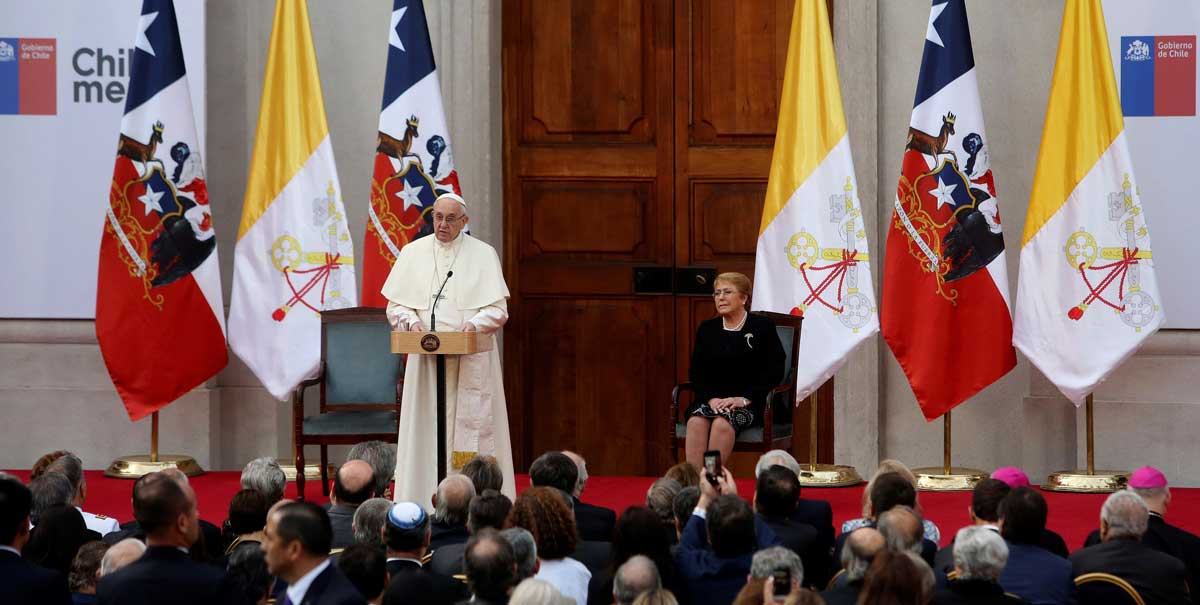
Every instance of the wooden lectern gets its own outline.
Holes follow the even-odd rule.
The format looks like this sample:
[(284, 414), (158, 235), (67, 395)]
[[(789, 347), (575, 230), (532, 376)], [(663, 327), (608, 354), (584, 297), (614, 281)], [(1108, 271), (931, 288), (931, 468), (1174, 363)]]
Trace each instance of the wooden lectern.
[[(396, 354), (421, 355), (433, 355), (436, 359), (437, 455), (438, 483), (447, 475), (446, 412), (446, 375), (445, 356), (450, 355), (465, 355), (488, 351), (493, 348), (494, 339), (492, 335), (475, 332), (410, 332), (392, 331), (391, 336), (391, 351)], [(405, 402), (406, 405), (420, 404), (417, 402)]]

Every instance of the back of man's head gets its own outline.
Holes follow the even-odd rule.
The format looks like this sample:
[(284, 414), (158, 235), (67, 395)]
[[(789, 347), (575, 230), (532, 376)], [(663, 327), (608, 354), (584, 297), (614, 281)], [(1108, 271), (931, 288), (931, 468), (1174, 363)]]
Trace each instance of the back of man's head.
[(356, 507), (375, 495), (375, 484), (374, 471), (367, 462), (360, 460), (350, 460), (343, 464), (337, 471), (334, 478), (334, 494), (338, 504), (351, 507)]
[(901, 505), (913, 508), (916, 502), (916, 493), (913, 484), (898, 473), (890, 472), (877, 476), (871, 487), (870, 496), (872, 508), (872, 515), (878, 519), (881, 514), (897, 505)]
[(81, 459), (71, 452), (64, 452), (62, 455), (46, 466), (46, 472), (55, 472), (60, 473), (70, 481), (73, 491), (76, 496), (82, 496), (81, 492), (84, 482), (83, 465)]
[(234, 495), (230, 502), (228, 513), (229, 530), (235, 535), (247, 534), (262, 530), (265, 526), (268, 512), (270, 505), (266, 496), (256, 490), (250, 489), (242, 489)]
[(973, 489), (971, 510), (977, 520), (995, 524), (999, 519), (999, 505), (1011, 490), (1008, 484), (996, 479), (987, 478), (978, 482)]
[(672, 526), (674, 519), (673, 506), (675, 498), (682, 489), (680, 483), (673, 479), (664, 477), (656, 480), (647, 491), (646, 500), (646, 506), (656, 514), (665, 525)]
[(461, 473), (469, 478), (478, 493), (482, 493), (487, 490), (501, 491), (503, 486), (503, 472), (494, 456), (477, 455), (462, 467)]
[(513, 505), (512, 501), (505, 495), (495, 490), (489, 489), (477, 495), (470, 503), (468, 519), (468, 529), (472, 534), (487, 526), (494, 529), (501, 529)]
[(692, 515), (700, 499), (700, 492), (699, 488), (695, 486), (683, 488), (674, 498), (672, 506), (674, 518), (678, 529), (685, 527), (688, 520)]
[(135, 561), (143, 555), (147, 546), (142, 542), (134, 538), (125, 538), (112, 546), (107, 550), (101, 560), (100, 569), (100, 577), (109, 575)]
[(513, 527), (499, 531), (499, 535), (509, 543), (513, 550), (517, 568), (516, 578), (515, 582), (518, 583), (536, 574), (538, 569), (538, 556), (536, 542), (532, 534), (526, 529), (519, 527)]
[(375, 600), (382, 594), (386, 586), (387, 576), (386, 557), (378, 548), (364, 544), (352, 544), (344, 549), (337, 558), (337, 569), (342, 572), (367, 600)]
[(494, 530), (485, 529), (470, 538), (464, 550), (464, 569), (468, 585), (477, 600), (498, 601), (506, 601), (509, 592), (516, 583), (516, 562), (513, 546)]
[(183, 487), (171, 476), (162, 472), (157, 472), (142, 477), (135, 486), (133, 498), (133, 512), (135, 518), (148, 537), (160, 537), (169, 533), (176, 527), (179, 517), (189, 512), (190, 504), (189, 498)]
[(1005, 567), (1008, 556), (1008, 549), (1002, 537), (990, 528), (975, 526), (961, 528), (956, 535), (953, 547), (953, 559), (960, 580), (984, 580), (994, 582), (998, 580)]
[(263, 494), (272, 505), (282, 499), (286, 485), (286, 476), (277, 461), (274, 457), (261, 457), (252, 460), (245, 465), (240, 477), (241, 488), (256, 490)]
[(723, 558), (730, 558), (753, 552), (757, 544), (755, 526), (754, 513), (743, 499), (735, 495), (720, 495), (709, 504), (706, 513), (706, 520), (710, 543), (715, 554)]
[(573, 496), (578, 479), (578, 467), (568, 456), (558, 451), (551, 451), (543, 454), (534, 461), (530, 468), (530, 480), (532, 485), (536, 487), (553, 487)]
[(399, 502), (390, 507), (386, 518), (385, 543), (389, 552), (396, 553), (419, 553), (428, 545), (431, 529), (431, 520), (422, 507), (412, 502)]
[(749, 575), (756, 580), (764, 580), (771, 577), (775, 571), (787, 569), (793, 581), (799, 585), (803, 585), (804, 577), (804, 569), (801, 559), (793, 550), (780, 546), (775, 546), (758, 551), (753, 556)]
[(17, 541), (17, 537), (27, 535), (29, 518), (32, 504), (32, 495), (28, 488), (14, 478), (0, 478), (0, 545), (7, 546), (13, 546)]
[(646, 591), (656, 589), (662, 586), (659, 572), (655, 563), (645, 555), (634, 555), (618, 568), (613, 581), (613, 597), (617, 605), (631, 605), (638, 596)]
[(779, 465), (773, 465), (764, 470), (757, 479), (755, 504), (759, 512), (767, 517), (776, 518), (782, 518), (790, 515), (795, 511), (800, 493), (800, 484), (798, 476), (789, 469)]
[(863, 580), (873, 560), (886, 546), (885, 539), (878, 530), (868, 527), (862, 527), (851, 532), (846, 540), (842, 550), (841, 559), (842, 566), (846, 571), (846, 578), (849, 583)]
[(444, 478), (437, 487), (436, 502), (434, 517), (438, 522), (456, 526), (464, 526), (467, 521), (471, 502), (476, 495), (475, 487), (469, 478), (461, 474), (454, 474)]
[(1127, 489), (1115, 492), (1106, 499), (1101, 510), (1101, 530), (1103, 540), (1124, 539), (1140, 540), (1142, 536), (1146, 531), (1148, 522), (1148, 508), (1140, 496)]
[(795, 475), (799, 476), (801, 469), (799, 464), (793, 456), (785, 450), (780, 449), (776, 449), (767, 452), (761, 456), (756, 463), (755, 474), (756, 477), (761, 476), (763, 472), (772, 466), (778, 465), (790, 469)]
[(47, 471), (30, 483), (29, 488), (32, 495), (32, 506), (30, 514), (30, 520), (35, 526), (38, 522), (41, 514), (49, 509), (61, 506), (73, 506), (75, 490), (66, 476), (60, 473)]
[(890, 508), (879, 516), (877, 526), (885, 541), (888, 548), (899, 552), (911, 552), (920, 555), (923, 547), (923, 520), (913, 509), (903, 505), (898, 505)]
[(376, 440), (359, 443), (353, 446), (347, 455), (347, 461), (354, 460), (362, 460), (372, 467), (374, 480), (373, 490), (376, 497), (385, 494), (395, 473), (396, 459), (395, 445)]
[(1000, 504), (998, 515), (1002, 522), (1002, 536), (1009, 541), (1020, 544), (1035, 545), (1039, 544), (1046, 525), (1048, 511), (1045, 499), (1039, 492), (1029, 487), (1018, 487), (1009, 493)]
[(393, 503), (385, 498), (371, 498), (358, 507), (355, 511), (352, 522), (353, 543), (369, 545), (380, 549), (384, 545), (382, 535), (388, 513)]
[(327, 556), (331, 548), (333, 533), (330, 520), (326, 511), (319, 506), (310, 502), (294, 501), (279, 506), (272, 512), (275, 522), (275, 531), (281, 544), (286, 545), (298, 541), (304, 553), (310, 558), (323, 558)]

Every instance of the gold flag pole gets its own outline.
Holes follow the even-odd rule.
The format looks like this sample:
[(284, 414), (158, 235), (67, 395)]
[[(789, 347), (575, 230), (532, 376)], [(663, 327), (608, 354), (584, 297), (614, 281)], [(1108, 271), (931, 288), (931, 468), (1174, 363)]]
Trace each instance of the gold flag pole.
[(972, 490), (977, 482), (987, 477), (985, 472), (978, 469), (952, 467), (952, 415), (948, 410), (943, 416), (943, 463), (941, 467), (928, 467), (913, 469), (918, 479), (917, 489), (924, 491), (961, 491)]
[(176, 468), (183, 472), (190, 477), (199, 475), (205, 472), (192, 456), (184, 455), (159, 455), (159, 411), (154, 411), (151, 415), (151, 445), (149, 454), (128, 455), (120, 457), (113, 461), (104, 472), (105, 476), (116, 478), (135, 479), (147, 474), (164, 470), (170, 468)]
[(809, 425), (809, 441), (808, 466), (807, 470), (802, 469), (799, 478), (802, 486), (811, 487), (845, 487), (859, 484), (863, 481), (861, 477), (853, 466), (832, 464), (821, 464), (817, 462), (818, 442), (818, 390), (813, 391), (808, 399), (810, 412)]
[(1126, 488), (1130, 471), (1116, 470), (1095, 470), (1094, 420), (1094, 406), (1093, 395), (1089, 393), (1086, 398), (1085, 406), (1086, 456), (1086, 469), (1063, 470), (1050, 474), (1042, 488), (1048, 490), (1066, 492), (1089, 493), (1105, 493), (1117, 491)]

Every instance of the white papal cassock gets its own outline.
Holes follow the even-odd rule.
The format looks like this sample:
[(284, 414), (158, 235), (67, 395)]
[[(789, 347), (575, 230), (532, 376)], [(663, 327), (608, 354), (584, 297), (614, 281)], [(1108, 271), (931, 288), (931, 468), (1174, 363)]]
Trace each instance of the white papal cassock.
[[(433, 234), (404, 245), (381, 291), (388, 300), (387, 315), (394, 329), (406, 330), (418, 321), (427, 329), (437, 331), (460, 331), (469, 320), (478, 332), (493, 340), (492, 350), (472, 355), (446, 357), (447, 462), (453, 472), (477, 454), (496, 456), (504, 475), (503, 493), (515, 500), (515, 482), (500, 360), (494, 335), (508, 320), (506, 299), (509, 295), (498, 256), (491, 246), (463, 232), (451, 243), (442, 243)], [(428, 503), (437, 486), (436, 383), (436, 361), (433, 355), (409, 355), (406, 365), (398, 439), (394, 500)], [(430, 325), (430, 311), (439, 288), (445, 280), (445, 287), (436, 309), (436, 326)]]

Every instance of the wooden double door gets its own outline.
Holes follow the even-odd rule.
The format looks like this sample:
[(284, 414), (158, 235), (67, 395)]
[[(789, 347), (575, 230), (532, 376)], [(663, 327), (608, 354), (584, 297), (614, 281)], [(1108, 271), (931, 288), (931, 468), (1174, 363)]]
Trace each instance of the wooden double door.
[[(738, 271), (751, 276), (782, 88), (793, 0), (506, 0), (502, 9), (505, 238), (505, 272), (513, 295), (505, 338), (505, 380), (517, 467), (523, 470), (541, 451), (570, 448), (586, 456), (592, 474), (648, 475), (660, 473), (675, 462), (668, 406), (672, 385), (686, 379), (695, 326), (714, 315), (711, 278), (718, 272)], [(807, 460), (808, 420), (803, 408), (797, 416), (797, 458)], [(822, 417), (822, 460), (832, 455), (832, 413)], [(734, 469), (753, 463), (744, 457)]]

